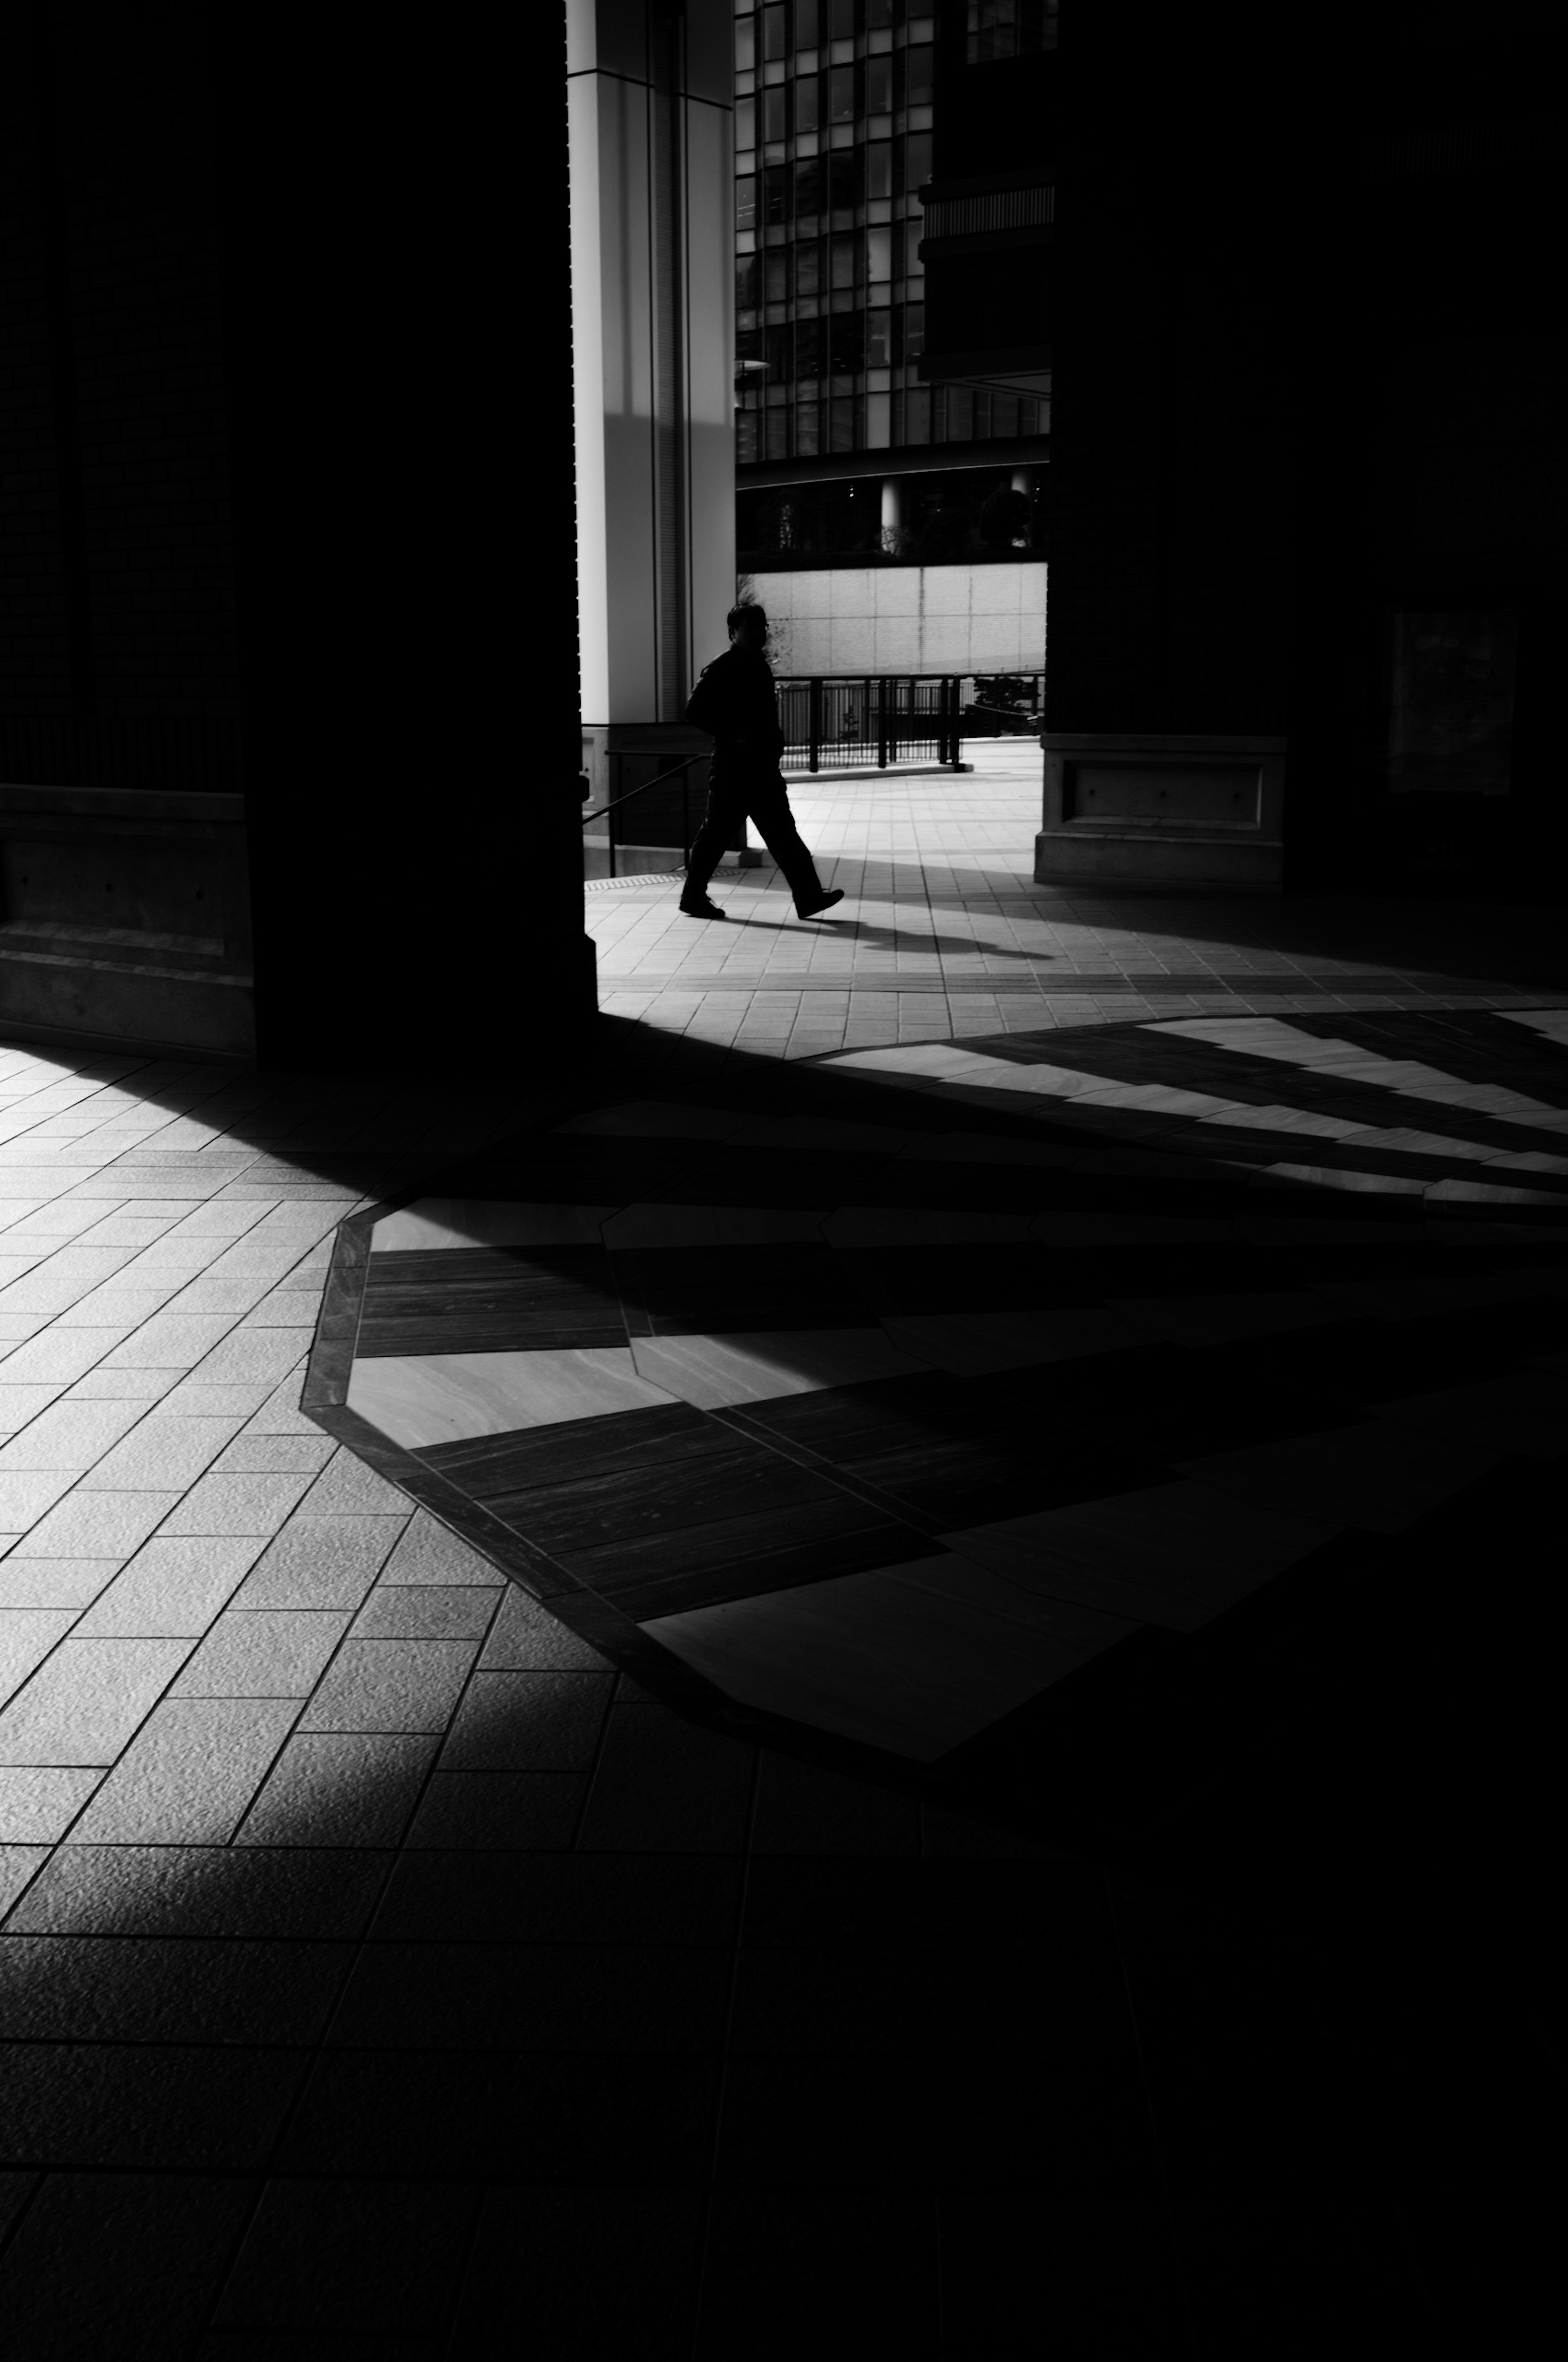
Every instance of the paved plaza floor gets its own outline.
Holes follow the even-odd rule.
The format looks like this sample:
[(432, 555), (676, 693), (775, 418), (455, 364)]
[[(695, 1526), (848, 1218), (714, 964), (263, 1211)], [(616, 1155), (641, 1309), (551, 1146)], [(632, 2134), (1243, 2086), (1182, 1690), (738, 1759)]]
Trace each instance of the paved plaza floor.
[(766, 1055), (817, 1056), (839, 1048), (1145, 1019), (1311, 1009), (1492, 1005), (1489, 987), (1568, 988), (1568, 953), (1561, 911), (1492, 911), (1347, 897), (1224, 899), (1102, 897), (1035, 884), (1034, 842), (1041, 810), (1041, 756), (1031, 744), (1001, 740), (965, 742), (969, 773), (909, 772), (825, 781), (790, 773), (791, 804), (825, 882), (846, 889), (846, 902), (818, 922), (799, 923), (771, 865), (722, 870), (712, 889), (729, 919), (704, 922), (678, 913), (679, 877), (600, 880), (588, 889), (589, 929), (598, 945), (601, 1007), (609, 1014)]
[(592, 1070), (542, 1079), (521, 1040), (495, 1086), (356, 1085), (0, 1043), (0, 2316), (17, 2362), (444, 2362), (472, 2356), (751, 2357), (1237, 2355), (1424, 2344), (1468, 2319), (1500, 2351), (1519, 2345), (1540, 2209), (1526, 2163), (1550, 2006), (1541, 1972), (1547, 1694), (1567, 1384), (1568, 1002), (1558, 913), (1342, 901), (1090, 903), (1033, 886), (1034, 771), (1006, 745), (960, 776), (818, 783), (795, 802), (840, 910), (804, 927), (768, 868), (720, 875), (729, 923), (683, 920), (669, 879), (589, 891), (606, 1018)]

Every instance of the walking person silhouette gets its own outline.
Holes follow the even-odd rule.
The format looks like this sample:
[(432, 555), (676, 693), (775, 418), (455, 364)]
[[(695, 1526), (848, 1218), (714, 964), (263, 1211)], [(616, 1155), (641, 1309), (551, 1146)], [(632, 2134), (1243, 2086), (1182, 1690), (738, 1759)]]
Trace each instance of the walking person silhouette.
[(825, 890), (795, 825), (779, 764), (784, 744), (772, 671), (765, 655), (767, 613), (757, 604), (741, 604), (728, 613), (729, 649), (705, 668), (685, 708), (685, 719), (715, 739), (706, 814), (690, 848), (679, 909), (688, 916), (721, 920), (728, 915), (706, 892), (724, 849), (745, 817), (752, 820), (794, 895), (796, 914), (803, 919), (817, 917), (843, 899), (842, 889)]

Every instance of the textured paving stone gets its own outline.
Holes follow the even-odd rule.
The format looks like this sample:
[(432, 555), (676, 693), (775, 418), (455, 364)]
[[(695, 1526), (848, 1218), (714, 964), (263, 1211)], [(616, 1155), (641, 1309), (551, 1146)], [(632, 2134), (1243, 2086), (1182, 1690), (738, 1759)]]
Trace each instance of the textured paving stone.
[(309, 1476), (288, 1473), (267, 1474), (207, 1474), (192, 1486), (165, 1521), (170, 1533), (269, 1535), (280, 1529), (309, 1486)]
[(52, 1845), (61, 1835), (93, 1793), (103, 1774), (96, 1770), (49, 1766), (11, 1766), (0, 1768), (0, 1843)]
[(285, 1698), (170, 1698), (155, 1710), (97, 1792), (72, 1834), (77, 1841), (87, 1843), (199, 1845), (222, 1842), (233, 1834), (299, 1712), (297, 1703)]
[(84, 1845), (57, 1849), (9, 1924), (9, 1932), (62, 1935), (179, 1936), (345, 1939), (362, 1933), (384, 1885), (392, 1856), (369, 1850), (321, 1852), (287, 1848)]
[(396, 1514), (406, 1508), (408, 1497), (350, 1452), (341, 1450), (313, 1485), (300, 1505), (303, 1515)]
[(613, 1683), (609, 1675), (575, 1672), (479, 1672), (475, 1673), (442, 1756), (444, 1770), (585, 1770), (593, 1760)]
[(81, 1636), (129, 1635), (196, 1638), (204, 1632), (242, 1582), (264, 1546), (258, 1537), (171, 1537), (161, 1532), (151, 1539), (98, 1592), (76, 1628)]
[(188, 1371), (207, 1356), (233, 1325), (232, 1315), (182, 1316), (163, 1312), (137, 1323), (132, 1333), (107, 1356), (115, 1367), (160, 1366)]
[(301, 1722), (302, 1731), (444, 1731), (478, 1650), (474, 1640), (355, 1639), (345, 1641), (312, 1697)]
[(347, 1944), (209, 1939), (29, 1935), (0, 1934), (0, 2041), (190, 2042), (222, 2044), (309, 2043), (320, 2037), (354, 1956)]
[(489, 1584), (499, 1591), (506, 1582), (490, 1562), (423, 1510), (416, 1511), (386, 1563), (382, 1580), (385, 1584)]
[(509, 1584), (479, 1661), (486, 1670), (556, 1670), (607, 1671), (606, 1660), (516, 1588)]
[(408, 1521), (406, 1516), (296, 1519), (286, 1525), (258, 1562), (235, 1603), (241, 1607), (356, 1608), (366, 1596)]
[(25, 1891), (29, 1882), (49, 1859), (49, 1846), (40, 1844), (33, 1845), (0, 1841), (0, 1917), (4, 1915)]
[[(311, 2180), (269, 2181), (224, 2289), (214, 2318), (230, 2332), (251, 2327), (292, 2334), (308, 2354), (317, 2339), (371, 2341), (384, 2352), (409, 2340), (441, 2337), (458, 2290), (481, 2195), (477, 2185)], [(241, 2337), (233, 2350), (243, 2355), (251, 2342)]]
[(523, 1772), (438, 1772), (431, 1778), (405, 1841), (406, 1846), (423, 1849), (465, 1849), (539, 1851), (568, 1850), (573, 1846), (589, 1786), (587, 1775)]
[(170, 1693), (175, 1696), (309, 1698), (349, 1624), (344, 1612), (271, 1610), (231, 1612), (221, 1617), (179, 1674)]
[(9, 1700), (75, 1621), (70, 1609), (0, 1608), (0, 1706)]
[(128, 1325), (91, 1329), (49, 1328), (16, 1344), (10, 1352), (5, 1352), (0, 1339), (0, 1373), (5, 1384), (71, 1383), (99, 1364), (131, 1332)]
[(26, 1472), (8, 1470), (0, 1472), (0, 1529), (20, 1534), (36, 1525), (71, 1485), (79, 1481), (71, 1473), (60, 1471)]
[(214, 1464), (214, 1473), (313, 1473), (318, 1472), (331, 1456), (334, 1447), (325, 1436), (274, 1435), (246, 1431), (228, 1443)]
[(209, 1418), (173, 1415), (166, 1410), (150, 1414), (93, 1465), (82, 1481), (87, 1489), (153, 1490), (192, 1487), (242, 1424), (237, 1418)]
[[(155, 2334), (166, 2353), (190, 2351), (215, 2298), (236, 2241), (254, 2202), (254, 2184), (242, 2178), (208, 2179), (198, 2174), (53, 2172), (43, 2184), (0, 2266), (0, 2305), (18, 2351), (63, 2356), (126, 2353), (128, 2323)], [(137, 2339), (137, 2362), (157, 2348)]]
[(137, 2171), (245, 2171), (258, 2169), (269, 2156), (308, 2063), (308, 2051), (159, 2045), (63, 2045), (17, 2044), (0, 2096), (0, 2160), (48, 2157), (59, 2167), (93, 2167)]
[(17, 1556), (75, 1558), (129, 1557), (181, 1501), (176, 1491), (91, 1492), (79, 1489), (67, 1495), (27, 1533)]
[[(57, 1470), (81, 1473), (95, 1465), (143, 1414), (134, 1401), (66, 1399), (38, 1406), (38, 1415), (23, 1422), (0, 1450), (0, 1470)], [(51, 1389), (0, 1388), (0, 1392), (9, 1396), (48, 1395)], [(5, 1417), (5, 1407), (0, 1404), (0, 1419)]]
[(617, 1704), (609, 1716), (592, 1794), (577, 1843), (587, 1851), (670, 1853), (691, 1851), (735, 1854), (744, 1849), (751, 1809), (757, 1750), (718, 1735), (694, 1727), (659, 1705)]
[(189, 1651), (189, 1642), (171, 1639), (81, 1639), (71, 1636), (60, 1641), (49, 1659), (0, 1716), (0, 1763), (21, 1765), (101, 1766), (114, 1763)]
[(383, 1583), (370, 1593), (352, 1627), (356, 1639), (482, 1639), (498, 1617), (498, 1598), (494, 1589), (476, 1586), (395, 1585)]
[(437, 1740), (421, 1734), (302, 1734), (290, 1740), (236, 1838), (239, 1846), (372, 1848), (399, 1844), (435, 1754)]

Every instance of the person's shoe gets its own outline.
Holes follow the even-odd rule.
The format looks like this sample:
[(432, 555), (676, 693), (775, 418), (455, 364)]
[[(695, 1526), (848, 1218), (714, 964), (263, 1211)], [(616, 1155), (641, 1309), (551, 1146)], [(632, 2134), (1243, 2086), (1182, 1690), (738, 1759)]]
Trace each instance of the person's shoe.
[(796, 915), (803, 920), (817, 917), (844, 899), (843, 889), (834, 889), (822, 892), (804, 902), (796, 902)]
[(683, 914), (697, 918), (721, 920), (727, 918), (727, 912), (704, 893), (689, 894), (683, 892), (679, 901), (679, 909)]

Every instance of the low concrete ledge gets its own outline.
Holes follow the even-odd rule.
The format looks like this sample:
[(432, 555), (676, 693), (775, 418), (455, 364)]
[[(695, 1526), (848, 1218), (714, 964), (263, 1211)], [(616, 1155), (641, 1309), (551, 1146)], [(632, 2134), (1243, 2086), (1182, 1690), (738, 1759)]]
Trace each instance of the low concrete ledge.
[(1042, 739), (1045, 767), (1044, 822), (1036, 841), (1035, 879), (1041, 883), (1090, 885), (1099, 891), (1277, 894), (1283, 887), (1282, 815), (1287, 741), (1274, 737), (1047, 733)]
[(0, 783), (0, 1032), (249, 1061), (256, 1047), (248, 877), (243, 800), (241, 796)]

